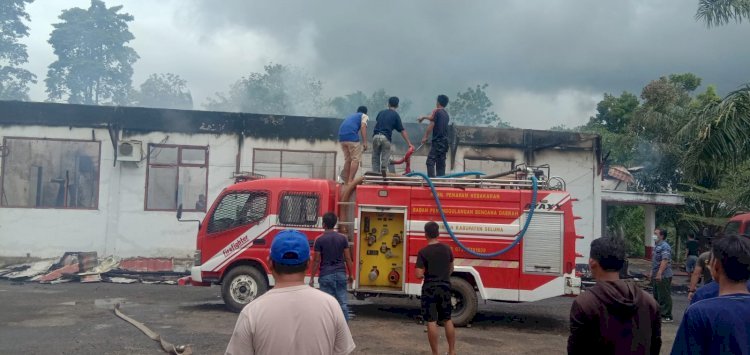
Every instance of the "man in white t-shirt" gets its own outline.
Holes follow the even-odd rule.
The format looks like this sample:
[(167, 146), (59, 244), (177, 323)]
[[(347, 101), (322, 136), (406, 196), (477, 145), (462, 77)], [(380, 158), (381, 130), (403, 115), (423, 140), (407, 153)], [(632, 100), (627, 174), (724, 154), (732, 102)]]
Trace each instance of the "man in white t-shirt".
[(268, 264), (275, 281), (274, 288), (247, 305), (240, 314), (226, 351), (227, 355), (253, 354), (265, 355), (287, 354), (318, 355), (339, 354), (343, 355), (351, 353), (355, 347), (349, 328), (339, 305), (335, 298), (323, 292), (305, 285), (304, 279), (310, 256), (310, 247), (306, 236), (297, 230), (286, 230), (277, 234), (272, 242)]

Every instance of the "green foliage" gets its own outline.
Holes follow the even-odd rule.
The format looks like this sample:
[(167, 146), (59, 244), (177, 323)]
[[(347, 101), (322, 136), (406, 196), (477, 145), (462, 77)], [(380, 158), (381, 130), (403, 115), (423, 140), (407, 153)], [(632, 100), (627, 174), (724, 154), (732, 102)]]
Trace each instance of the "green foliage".
[(328, 105), (322, 96), (323, 83), (301, 69), (280, 64), (269, 64), (264, 67), (264, 72), (260, 73), (256, 72), (240, 79), (231, 86), (227, 94), (217, 93), (216, 98), (209, 98), (206, 108), (211, 110), (275, 114), (284, 115), (311, 115), (325, 114)]
[(625, 91), (618, 97), (605, 92), (603, 100), (597, 104), (597, 114), (591, 117), (587, 126), (590, 128), (601, 126), (609, 132), (618, 133), (623, 133), (629, 126), (632, 116), (639, 104), (638, 98), (634, 95)]
[(644, 221), (645, 215), (642, 206), (608, 206), (607, 219), (608, 235), (622, 238), (627, 242), (628, 250), (629, 257), (638, 257), (644, 255)]
[[(375, 117), (379, 111), (387, 108), (387, 101), (392, 95), (388, 94), (384, 89), (378, 89), (369, 96), (360, 91), (340, 97), (336, 97), (330, 100), (329, 104), (337, 117), (345, 117), (355, 112), (357, 108), (362, 105), (367, 106), (369, 115)], [(409, 113), (413, 103), (410, 100), (400, 97), (399, 109), (398, 109), (400, 116), (405, 119)]]
[(187, 86), (187, 82), (176, 74), (168, 73), (163, 74), (153, 74), (145, 81), (140, 85), (140, 90), (134, 93), (134, 103), (136, 106), (161, 108), (186, 109), (188, 110), (193, 108), (192, 96)]
[(683, 127), (679, 134), (682, 139), (690, 144), (685, 144), (684, 165), (688, 174), (696, 180), (706, 177), (713, 178), (722, 174), (725, 169), (733, 168), (747, 160), (750, 149), (748, 145), (750, 141), (750, 84), (740, 89), (732, 92), (720, 101), (711, 100), (693, 116), (691, 121)]
[(695, 98), (691, 103), (691, 111), (696, 112), (706, 107), (712, 106), (720, 103), (722, 99), (716, 92), (716, 88), (715, 85), (709, 85), (703, 93), (698, 94)]
[(54, 29), (49, 40), (58, 59), (49, 66), (46, 83), (49, 100), (65, 100), (70, 103), (91, 104), (127, 104), (132, 83), (133, 65), (139, 57), (133, 48), (125, 45), (135, 38), (129, 30), (128, 25), (134, 18), (128, 13), (119, 13), (123, 6), (106, 7), (104, 1), (92, 0), (89, 9), (74, 8), (63, 11), (59, 18), (61, 22), (53, 25)]
[(739, 23), (744, 19), (750, 19), (750, 0), (699, 0), (699, 5), (695, 17), (699, 21), (703, 21), (708, 27), (721, 26), (733, 21)]
[(687, 190), (682, 192), (689, 202), (681, 216), (696, 230), (705, 225), (716, 227), (724, 226), (728, 218), (739, 212), (750, 209), (750, 172), (750, 162), (746, 162), (734, 168), (726, 171), (716, 188), (707, 188), (693, 184), (686, 184)]
[(463, 92), (458, 92), (448, 105), (447, 110), (450, 114), (452, 121), (459, 125), (472, 126), (505, 127), (510, 127), (510, 125), (502, 120), (496, 112), (492, 111), (493, 104), (484, 90), (488, 87), (488, 83), (482, 85), (478, 85), (474, 88), (469, 87)]
[(29, 71), (20, 67), (29, 61), (26, 44), (18, 43), (20, 39), (29, 36), (29, 29), (22, 20), (30, 21), (30, 16), (25, 10), (26, 3), (33, 3), (33, 0), (3, 0), (0, 4), (0, 100), (28, 100), (29, 83), (36, 83), (36, 76)]
[(676, 86), (684, 91), (689, 93), (694, 91), (701, 85), (702, 79), (694, 74), (692, 73), (684, 73), (680, 74), (669, 74), (669, 82)]

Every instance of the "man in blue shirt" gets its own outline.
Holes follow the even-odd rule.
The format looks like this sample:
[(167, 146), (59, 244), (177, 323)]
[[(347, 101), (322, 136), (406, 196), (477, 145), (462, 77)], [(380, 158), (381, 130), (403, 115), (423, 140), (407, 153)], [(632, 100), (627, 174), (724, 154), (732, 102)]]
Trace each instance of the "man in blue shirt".
[(421, 144), (425, 144), (428, 140), (429, 133), (432, 132), (431, 148), (428, 157), (426, 161), (427, 173), (429, 177), (444, 176), (446, 168), (446, 156), (449, 146), (448, 135), (449, 115), (445, 109), (449, 101), (448, 96), (440, 94), (437, 98), (436, 109), (428, 116), (423, 116), (418, 119), (420, 123), (424, 120), (429, 120), (430, 124), (426, 130)]
[(671, 264), (671, 248), (666, 240), (666, 230), (657, 227), (654, 232), (655, 247), (653, 251), (652, 262), (652, 271), (651, 275), (654, 297), (659, 304), (663, 323), (673, 323), (672, 312), (671, 282), (673, 275)]
[(719, 286), (719, 293), (718, 297), (697, 301), (688, 308), (679, 327), (672, 349), (672, 354), (726, 354), (745, 355), (750, 354), (750, 293), (747, 288), (747, 283), (750, 278), (750, 239), (744, 236), (726, 236), (713, 243), (711, 266), (715, 279)]
[(385, 176), (385, 173), (390, 163), (391, 147), (391, 138), (393, 129), (399, 132), (410, 148), (413, 148), (406, 131), (403, 126), (400, 116), (396, 111), (399, 105), (399, 101), (398, 97), (390, 97), (388, 101), (388, 109), (380, 111), (376, 118), (376, 124), (374, 130), (372, 160), (372, 170), (381, 173)]
[[(718, 297), (719, 295), (719, 283), (713, 281), (699, 288), (695, 292), (691, 292), (693, 297), (689, 297), (690, 305), (702, 300)], [(750, 281), (748, 281), (746, 286), (750, 293)]]
[[(368, 110), (366, 106), (359, 106), (357, 112), (344, 119), (339, 129), (339, 139), (344, 155), (344, 164), (341, 176), (343, 183), (348, 184), (352, 183), (356, 175), (361, 159), (363, 151), (367, 150), (367, 141), (366, 136), (368, 116), (367, 115)], [(362, 144), (360, 146), (360, 135)]]
[(337, 223), (337, 218), (335, 214), (331, 212), (327, 212), (322, 218), (325, 232), (314, 241), (314, 252), (309, 283), (310, 287), (313, 287), (314, 279), (319, 269), (320, 272), (318, 280), (320, 290), (325, 292), (336, 298), (343, 312), (345, 319), (349, 320), (348, 299), (347, 287), (353, 280), (353, 275), (354, 269), (349, 244), (347, 237), (334, 231), (334, 228)]

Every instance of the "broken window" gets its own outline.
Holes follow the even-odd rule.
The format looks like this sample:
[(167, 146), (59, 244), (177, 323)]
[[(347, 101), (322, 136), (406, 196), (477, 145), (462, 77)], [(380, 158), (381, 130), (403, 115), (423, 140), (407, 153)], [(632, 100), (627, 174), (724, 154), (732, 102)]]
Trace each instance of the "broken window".
[(4, 138), (2, 154), (2, 185), (0, 189), (0, 205), (7, 207), (53, 208), (92, 209), (98, 208), (99, 171), (100, 159), (100, 141), (92, 141), (32, 138)]
[(267, 177), (284, 177), (303, 178), (326, 179), (333, 180), (335, 176), (335, 168), (336, 152), (316, 151), (297, 151), (262, 149), (254, 149), (253, 154), (253, 173)]
[(239, 192), (235, 192), (224, 195), (212, 215), (207, 228), (207, 233), (216, 233), (240, 226), (256, 223), (266, 216), (268, 201), (268, 196), (267, 192), (259, 191), (243, 191)]
[(318, 195), (313, 193), (285, 193), (281, 198), (279, 217), (279, 223), (284, 225), (293, 226), (307, 226), (317, 224), (319, 199)]
[(176, 210), (181, 203), (184, 211), (193, 211), (206, 212), (208, 157), (208, 147), (149, 144), (149, 148), (146, 190), (146, 210), (160, 210), (167, 211)]

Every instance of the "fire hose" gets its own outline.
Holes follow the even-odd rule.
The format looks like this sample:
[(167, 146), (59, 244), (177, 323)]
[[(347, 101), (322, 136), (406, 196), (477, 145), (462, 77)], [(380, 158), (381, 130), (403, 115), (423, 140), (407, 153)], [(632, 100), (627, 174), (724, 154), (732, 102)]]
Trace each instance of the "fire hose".
[(163, 339), (159, 334), (154, 332), (143, 324), (135, 320), (124, 314), (119, 309), (120, 305), (119, 303), (115, 305), (114, 310), (115, 315), (139, 329), (151, 339), (160, 343), (162, 350), (169, 354), (176, 355), (192, 355), (193, 353), (190, 345), (178, 345), (176, 346)]
[[(435, 187), (431, 179), (426, 174), (418, 172), (413, 172), (405, 175), (408, 176), (418, 176), (425, 180), (429, 186), (437, 206), (438, 211), (445, 227), (453, 241), (463, 250), (471, 255), (483, 258), (492, 258), (504, 254), (512, 249), (521, 242), (531, 222), (535, 208), (537, 199), (538, 181), (535, 175), (531, 173), (532, 189), (532, 198), (525, 224), (521, 231), (516, 235), (516, 239), (508, 246), (500, 250), (489, 253), (482, 253), (474, 251), (465, 246), (455, 235), (448, 223)], [(456, 177), (466, 175), (484, 175), (483, 173), (473, 172), (466, 172), (447, 175), (444, 177)]]

